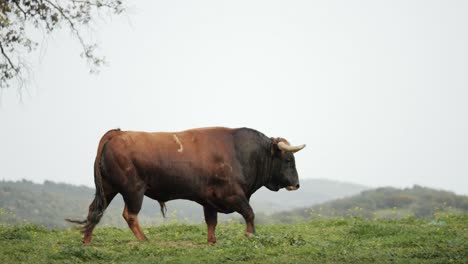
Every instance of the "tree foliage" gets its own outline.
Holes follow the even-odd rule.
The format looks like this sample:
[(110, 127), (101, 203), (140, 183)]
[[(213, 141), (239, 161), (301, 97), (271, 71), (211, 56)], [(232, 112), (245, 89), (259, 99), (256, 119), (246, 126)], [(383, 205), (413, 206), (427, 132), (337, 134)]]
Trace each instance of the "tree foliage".
[(40, 46), (37, 38), (45, 34), (49, 34), (61, 28), (68, 28), (81, 46), (82, 50), (81, 56), (89, 63), (91, 73), (97, 71), (104, 62), (104, 58), (96, 53), (96, 44), (92, 42), (86, 34), (83, 34), (83, 29), (90, 26), (93, 20), (103, 14), (107, 15), (120, 14), (124, 8), (121, 0), (0, 0), (0, 88), (5, 88), (11, 86), (11, 83), (16, 80), (21, 87), (29, 70), (25, 57)]

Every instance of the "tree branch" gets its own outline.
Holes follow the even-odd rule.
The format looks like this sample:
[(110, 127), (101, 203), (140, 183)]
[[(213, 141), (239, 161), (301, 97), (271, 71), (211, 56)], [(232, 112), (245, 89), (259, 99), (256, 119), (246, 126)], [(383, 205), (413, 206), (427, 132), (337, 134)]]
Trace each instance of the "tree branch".
[(106, 7), (112, 9), (116, 7), (103, 2), (100, 2), (98, 3), (87, 0), (74, 0), (74, 2), (79, 3), (83, 3), (87, 4), (91, 6), (94, 6), (99, 8), (100, 7)]
[(87, 26), (99, 14), (101, 10), (107, 10), (114, 14), (119, 14), (124, 10), (122, 0), (0, 0), (0, 88), (9, 87), (9, 83), (17, 78), (21, 84), (23, 79), (22, 75), (28, 70), (28, 66), (22, 63), (22, 56), (25, 56), (20, 52), (14, 52), (24, 50), (28, 53), (36, 49), (38, 43), (33, 40), (29, 35), (29, 29), (41, 30), (46, 28), (46, 34), (50, 34), (55, 29), (64, 26), (69, 30), (72, 35), (81, 47), (82, 51), (81, 56), (86, 59), (91, 68), (90, 73), (95, 72), (100, 66), (104, 64), (104, 58), (97, 56), (96, 45), (92, 40), (88, 39), (86, 34), (81, 31), (82, 27)]
[(0, 41), (0, 49), (1, 53), (5, 59), (6, 59), (11, 68), (17, 73), (19, 72), (19, 71), (12, 62), (11, 60), (4, 50), (2, 43)]
[(61, 15), (70, 25), (70, 27), (75, 34), (83, 48), (86, 52), (86, 45), (78, 30), (75, 26), (75, 25), (69, 16), (68, 16), (63, 12), (63, 8), (55, 4), (48, 0), (43, 0), (48, 3), (58, 11)]
[(15, 0), (13, 1), (16, 6), (23, 14), (26, 20), (27, 16), (27, 12), (23, 10), (19, 3), (18, 4), (18, 0)]

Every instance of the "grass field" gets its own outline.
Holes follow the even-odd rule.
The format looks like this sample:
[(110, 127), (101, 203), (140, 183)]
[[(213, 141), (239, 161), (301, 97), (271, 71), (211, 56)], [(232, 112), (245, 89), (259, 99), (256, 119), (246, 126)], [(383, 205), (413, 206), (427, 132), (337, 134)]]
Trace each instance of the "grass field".
[(78, 263), (82, 262), (103, 263), (233, 263), (245, 262), (252, 263), (468, 263), (468, 214), (460, 215), (442, 216), (431, 219), (422, 219), (410, 218), (395, 220), (368, 220), (353, 218), (331, 219), (320, 219), (305, 223), (264, 225), (257, 225), (257, 236), (250, 238), (244, 238), (244, 225), (236, 223), (222, 223), (218, 225), (217, 232), (218, 244), (211, 246), (206, 244), (206, 225), (189, 225), (176, 223), (153, 227), (147, 227), (143, 229), (150, 242), (137, 242), (129, 229), (124, 229), (97, 226), (92, 246), (86, 247), (82, 246), (80, 233), (75, 230), (49, 230), (34, 225), (12, 226), (0, 225), (0, 263)]

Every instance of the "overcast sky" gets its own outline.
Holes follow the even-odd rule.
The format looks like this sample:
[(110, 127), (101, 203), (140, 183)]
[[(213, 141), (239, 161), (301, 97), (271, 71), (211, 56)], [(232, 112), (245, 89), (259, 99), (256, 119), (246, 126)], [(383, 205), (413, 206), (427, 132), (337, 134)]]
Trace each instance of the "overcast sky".
[(109, 19), (95, 28), (94, 35), (109, 63), (98, 76), (88, 74), (86, 63), (79, 56), (80, 48), (67, 30), (45, 39), (45, 49), (29, 58), (35, 78), (20, 103), (15, 88), (2, 92), (0, 112), (0, 179), (13, 180), (28, 179), (37, 182), (48, 180), (93, 186), (93, 163), (98, 141), (103, 133), (109, 129), (119, 127), (125, 130), (174, 131), (206, 126), (251, 127), (271, 136), (281, 136), (296, 144), (308, 144), (304, 150), (295, 155), (300, 178), (325, 178), (374, 186), (410, 187), (414, 184), (451, 190), (461, 194), (468, 193), (468, 1), (309, 1), (141, 1), (133, 1), (126, 15)]

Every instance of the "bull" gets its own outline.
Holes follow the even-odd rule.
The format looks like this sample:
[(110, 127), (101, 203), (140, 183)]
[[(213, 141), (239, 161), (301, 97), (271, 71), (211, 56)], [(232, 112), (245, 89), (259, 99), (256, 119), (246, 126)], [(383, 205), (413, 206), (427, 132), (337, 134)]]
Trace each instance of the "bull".
[(217, 223), (217, 213), (227, 213), (238, 212), (246, 221), (246, 236), (255, 234), (254, 219), (254, 212), (248, 201), (254, 192), (263, 186), (275, 192), (282, 188), (289, 190), (297, 190), (300, 186), (293, 153), (303, 149), (306, 145), (292, 146), (284, 138), (270, 138), (255, 130), (247, 128), (230, 129), (230, 128), (215, 127), (194, 129), (178, 132), (158, 132), (152, 133), (131, 131), (111, 130), (104, 134), (99, 143), (94, 165), (94, 176), (96, 191), (94, 199), (90, 205), (87, 217), (84, 221), (65, 219), (70, 222), (81, 224), (81, 230), (84, 235), (83, 240), (84, 245), (90, 245), (94, 228), (99, 222), (106, 208), (117, 194), (121, 194), (125, 203), (123, 217), (136, 238), (141, 241), (148, 240), (139, 225), (138, 218), (144, 195), (159, 202), (164, 215), (165, 202), (176, 199), (187, 199), (198, 203), (203, 206), (205, 220), (208, 231), (208, 243), (212, 244), (216, 243), (215, 230)]

